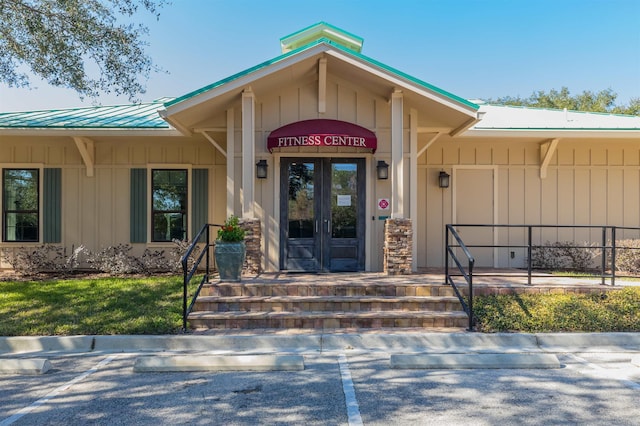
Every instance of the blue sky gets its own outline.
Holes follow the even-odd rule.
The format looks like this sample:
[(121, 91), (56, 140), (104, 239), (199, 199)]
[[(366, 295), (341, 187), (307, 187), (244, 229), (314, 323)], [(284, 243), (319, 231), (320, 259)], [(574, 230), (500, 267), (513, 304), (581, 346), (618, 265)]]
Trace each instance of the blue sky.
[[(640, 0), (417, 0), (413, 1), (339, 0), (308, 1), (280, 0), (172, 0), (173, 4), (165, 6), (158, 21), (148, 15), (143, 17), (150, 30), (148, 53), (167, 73), (153, 74), (147, 84), (147, 93), (140, 98), (147, 101), (167, 96), (179, 96), (280, 55), (279, 38), (318, 22), (324, 21), (364, 38), (363, 54), (459, 96), (471, 99), (511, 96), (529, 96), (533, 91), (556, 89), (566, 86), (574, 94), (587, 90), (595, 91), (610, 88), (618, 94), (618, 103), (627, 103), (632, 97), (640, 97)], [(48, 87), (45, 82), (33, 80), (33, 89), (10, 89), (0, 84), (0, 112), (85, 106), (97, 102), (88, 98), (83, 103), (73, 91)], [(104, 105), (129, 103), (128, 98), (105, 95), (96, 101)]]

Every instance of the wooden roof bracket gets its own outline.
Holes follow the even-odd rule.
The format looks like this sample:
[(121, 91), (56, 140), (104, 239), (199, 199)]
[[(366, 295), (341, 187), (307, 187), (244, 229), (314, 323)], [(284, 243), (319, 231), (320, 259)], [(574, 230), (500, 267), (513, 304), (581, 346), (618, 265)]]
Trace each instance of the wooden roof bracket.
[(74, 141), (84, 163), (86, 168), (86, 177), (94, 177), (95, 152), (95, 145), (93, 140), (89, 138), (83, 137), (73, 137)]
[(196, 130), (200, 133), (226, 158), (227, 156), (227, 152), (221, 146), (212, 136), (208, 134), (206, 130)]
[(541, 161), (540, 170), (540, 178), (542, 179), (546, 178), (547, 174), (547, 169), (555, 152), (557, 148), (558, 143), (560, 139), (556, 138), (540, 143), (540, 157)]

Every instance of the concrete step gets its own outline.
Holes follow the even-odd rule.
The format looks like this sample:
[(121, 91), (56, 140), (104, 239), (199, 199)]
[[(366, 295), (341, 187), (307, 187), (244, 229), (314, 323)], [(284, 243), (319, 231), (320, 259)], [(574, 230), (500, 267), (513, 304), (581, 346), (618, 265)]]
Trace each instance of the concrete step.
[(406, 311), (391, 310), (387, 311), (352, 312), (342, 311), (267, 312), (263, 311), (257, 312), (236, 311), (220, 312), (204, 311), (192, 312), (189, 316), (189, 322), (192, 328), (199, 329), (219, 329), (290, 328), (327, 329), (352, 328), (420, 327), (429, 328), (462, 328), (468, 325), (468, 317), (464, 312), (458, 311), (443, 312), (435, 311)]
[(200, 296), (222, 296), (226, 297), (237, 296), (257, 296), (261, 297), (284, 296), (392, 296), (396, 297), (415, 296), (425, 297), (430, 296), (456, 296), (452, 287), (444, 284), (435, 284), (408, 282), (404, 283), (364, 282), (290, 282), (284, 283), (276, 281), (270, 281), (257, 283), (245, 282), (224, 282), (208, 283), (203, 286)]
[(215, 312), (238, 311), (256, 312), (258, 311), (273, 312), (288, 311), (292, 312), (311, 311), (385, 311), (389, 310), (406, 311), (461, 311), (462, 307), (458, 299), (452, 296), (406, 296), (402, 297), (390, 296), (227, 296), (200, 296), (194, 306), (194, 311), (211, 311)]

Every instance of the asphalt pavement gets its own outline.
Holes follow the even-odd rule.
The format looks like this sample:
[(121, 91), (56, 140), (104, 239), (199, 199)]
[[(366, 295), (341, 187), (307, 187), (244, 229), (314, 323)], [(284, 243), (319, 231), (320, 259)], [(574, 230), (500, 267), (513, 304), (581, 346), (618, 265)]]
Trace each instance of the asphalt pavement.
[[(640, 333), (509, 334), (396, 332), (271, 334), (258, 332), (234, 335), (136, 336), (88, 336), (24, 338), (0, 338), (0, 364), (42, 360), (50, 365), (46, 372), (0, 371), (0, 425), (149, 425), (168, 424), (221, 425), (289, 424), (332, 425), (444, 424), (451, 425), (568, 424), (637, 425), (640, 412)], [(558, 365), (542, 368), (517, 363), (537, 357), (556, 360)], [(397, 364), (404, 356), (413, 361), (434, 358), (445, 364)], [(190, 371), (171, 371), (171, 360), (196, 367)], [(136, 370), (136, 364), (164, 365), (165, 370)], [(256, 365), (256, 369), (232, 368), (235, 361), (240, 366)], [(481, 359), (493, 360), (492, 366), (477, 364)], [(458, 359), (472, 363), (455, 365)], [(217, 361), (226, 369), (214, 368)], [(284, 365), (296, 368), (267, 368)]]

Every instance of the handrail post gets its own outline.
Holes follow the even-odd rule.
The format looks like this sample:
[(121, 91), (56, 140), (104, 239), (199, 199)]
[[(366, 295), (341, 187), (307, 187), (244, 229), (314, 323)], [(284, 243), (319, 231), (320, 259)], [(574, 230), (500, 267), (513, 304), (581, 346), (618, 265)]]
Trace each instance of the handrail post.
[(182, 331), (185, 332), (187, 328), (187, 295), (188, 273), (188, 261), (185, 259), (182, 260), (183, 278), (183, 304), (182, 327)]
[(474, 319), (473, 306), (473, 271), (474, 261), (469, 259), (468, 269), (469, 267), (469, 281), (468, 279), (469, 297), (468, 305), (469, 313), (469, 322), (468, 331), (474, 331), (474, 322), (473, 317)]
[(528, 238), (527, 253), (528, 263), (527, 267), (528, 273), (528, 279), (527, 283), (528, 285), (532, 285), (532, 226), (528, 225)]
[(205, 281), (209, 281), (210, 269), (210, 227), (211, 226), (207, 225), (206, 232), (206, 252), (207, 250), (205, 264), (206, 265), (205, 274)]
[(616, 228), (614, 225), (611, 230), (612, 245), (611, 246), (611, 286), (615, 286), (616, 263)]
[(447, 224), (445, 227), (445, 284), (449, 284), (449, 227)]
[(606, 228), (604, 225), (602, 228), (602, 247), (601, 274), (601, 285), (605, 285), (606, 265)]

